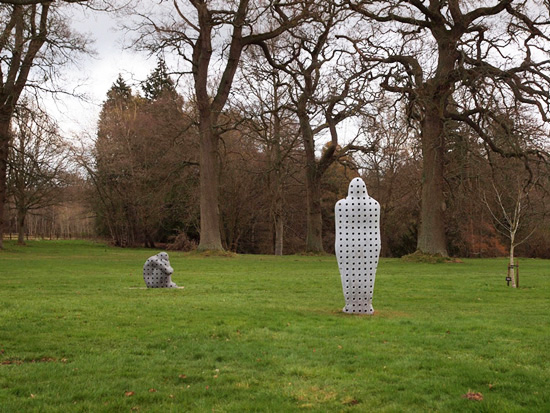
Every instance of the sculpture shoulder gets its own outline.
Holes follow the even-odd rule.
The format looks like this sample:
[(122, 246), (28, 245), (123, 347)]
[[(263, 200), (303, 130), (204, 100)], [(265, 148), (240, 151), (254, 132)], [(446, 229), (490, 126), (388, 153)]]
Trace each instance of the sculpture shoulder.
[(379, 202), (375, 199), (371, 197), (370, 199), (369, 197), (369, 203), (373, 203), (372, 204), (379, 207), (380, 206)]
[(349, 200), (347, 198), (343, 198), (336, 202), (335, 207), (335, 208), (340, 207), (344, 207), (349, 205)]
[(159, 258), (155, 255), (156, 256), (149, 257), (145, 263), (145, 265), (154, 266), (158, 265), (160, 262)]

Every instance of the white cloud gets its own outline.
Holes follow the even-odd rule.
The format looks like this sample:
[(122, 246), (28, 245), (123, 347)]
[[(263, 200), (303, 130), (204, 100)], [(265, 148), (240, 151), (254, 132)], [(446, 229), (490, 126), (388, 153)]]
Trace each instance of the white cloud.
[(107, 92), (120, 73), (130, 85), (137, 87), (140, 81), (144, 80), (156, 65), (156, 60), (123, 47), (125, 34), (118, 26), (117, 21), (113, 14), (104, 12), (93, 12), (83, 9), (75, 8), (71, 26), (75, 31), (88, 36), (94, 41), (92, 47), (96, 52), (96, 56), (82, 58), (78, 68), (62, 68), (67, 82), (64, 88), (68, 91), (74, 90), (78, 93), (87, 96), (85, 101), (69, 96), (61, 95), (54, 97), (46, 97), (44, 100), (51, 115), (56, 118), (65, 134), (69, 135), (73, 134), (94, 133), (102, 103), (105, 99)]

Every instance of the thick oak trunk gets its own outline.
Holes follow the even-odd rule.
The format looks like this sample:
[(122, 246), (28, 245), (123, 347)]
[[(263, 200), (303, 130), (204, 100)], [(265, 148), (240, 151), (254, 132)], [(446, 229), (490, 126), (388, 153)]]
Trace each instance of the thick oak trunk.
[(218, 139), (213, 132), (210, 122), (210, 113), (205, 114), (201, 114), (199, 129), (200, 133), (200, 231), (200, 241), (198, 249), (202, 251), (207, 250), (223, 250), (220, 232), (219, 199), (219, 170), (218, 147)]
[(417, 249), (427, 254), (440, 254), (444, 256), (448, 256), (446, 244), (444, 211), (445, 213), (444, 180), (444, 157), (445, 153), (443, 123), (440, 112), (437, 108), (430, 108), (426, 112), (422, 125), (422, 148), (423, 164), (421, 210)]
[(315, 155), (315, 146), (314, 137), (309, 118), (307, 113), (306, 98), (303, 96), (299, 103), (297, 112), (300, 123), (300, 131), (302, 136), (306, 158), (306, 182), (307, 222), (306, 237), (306, 252), (319, 253), (324, 253), (322, 237), (321, 189), (321, 175), (318, 170), (318, 164)]

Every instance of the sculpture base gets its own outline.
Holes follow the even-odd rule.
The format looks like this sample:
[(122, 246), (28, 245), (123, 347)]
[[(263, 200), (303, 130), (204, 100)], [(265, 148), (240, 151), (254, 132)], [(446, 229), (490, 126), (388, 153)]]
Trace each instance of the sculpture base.
[(171, 282), (170, 284), (166, 285), (147, 285), (147, 288), (179, 288), (175, 283)]
[[(159, 288), (169, 289), (169, 287), (128, 287), (128, 289), (144, 289), (142, 290), (151, 289), (161, 289)], [(170, 287), (173, 289), (183, 289), (186, 287), (182, 286), (178, 286), (174, 287)]]
[(345, 313), (350, 314), (361, 314), (372, 315), (374, 314), (374, 310), (372, 306), (373, 305), (368, 304), (366, 305), (345, 306), (342, 311)]

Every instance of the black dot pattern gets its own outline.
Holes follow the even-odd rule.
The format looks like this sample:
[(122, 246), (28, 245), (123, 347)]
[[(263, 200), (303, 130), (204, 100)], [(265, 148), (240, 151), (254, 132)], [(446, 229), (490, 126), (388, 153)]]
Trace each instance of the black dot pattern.
[(345, 301), (345, 306), (342, 310), (346, 313), (374, 314), (372, 302), (375, 278), (379, 257), (381, 243), (379, 225), (380, 208), (379, 203), (368, 195), (365, 183), (361, 178), (354, 178), (350, 183), (347, 197), (337, 202), (335, 206), (336, 234), (335, 248), (342, 284)]
[(174, 288), (178, 286), (171, 280), (171, 275), (174, 271), (170, 264), (168, 255), (165, 251), (148, 258), (143, 267), (143, 275), (147, 288)]

